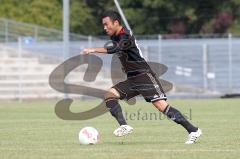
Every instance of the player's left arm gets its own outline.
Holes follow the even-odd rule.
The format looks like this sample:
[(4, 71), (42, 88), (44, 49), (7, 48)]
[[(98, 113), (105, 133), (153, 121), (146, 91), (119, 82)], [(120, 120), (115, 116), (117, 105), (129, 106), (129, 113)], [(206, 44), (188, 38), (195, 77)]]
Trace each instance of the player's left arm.
[(122, 34), (119, 36), (120, 40), (120, 41), (117, 45), (117, 43), (113, 41), (112, 40), (113, 44), (112, 46), (107, 46), (99, 48), (87, 48), (83, 49), (83, 53), (86, 54), (95, 53), (99, 53), (112, 54), (120, 52), (125, 50), (130, 46), (132, 45), (132, 39), (130, 35), (128, 34)]
[(105, 48), (84, 48), (83, 51), (84, 54), (97, 53), (107, 53), (107, 49)]
[(131, 35), (127, 34), (124, 33), (124, 34), (119, 35), (119, 39), (120, 39), (118, 43), (117, 43), (113, 41), (112, 40), (113, 44), (114, 45), (107, 47), (105, 47), (107, 51), (108, 54), (112, 54), (126, 51), (127, 49), (131, 47), (132, 43), (132, 39)]

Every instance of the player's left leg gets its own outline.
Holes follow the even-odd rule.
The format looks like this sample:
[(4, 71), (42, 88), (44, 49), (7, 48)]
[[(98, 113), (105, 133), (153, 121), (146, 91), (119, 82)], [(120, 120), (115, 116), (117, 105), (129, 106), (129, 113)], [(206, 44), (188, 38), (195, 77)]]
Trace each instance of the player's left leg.
[(164, 113), (165, 115), (178, 124), (182, 125), (188, 132), (189, 133), (189, 137), (187, 141), (186, 140), (186, 144), (191, 144), (195, 142), (197, 138), (201, 135), (201, 130), (196, 127), (189, 122), (177, 109), (171, 106), (166, 102), (167, 98), (165, 94), (162, 86), (158, 79), (151, 73), (145, 73), (147, 74), (143, 74), (137, 78), (133, 79), (132, 83), (136, 85), (140, 93), (144, 97), (147, 102), (152, 102), (155, 107), (160, 111)]
[(200, 136), (202, 134), (201, 129), (198, 128), (193, 125), (184, 117), (180, 111), (175, 108), (171, 106), (164, 100), (158, 100), (153, 102), (152, 102), (155, 107), (160, 111), (162, 112), (169, 118), (178, 124), (182, 125), (188, 132), (189, 134), (187, 141), (185, 143), (187, 144), (191, 144), (195, 142)]
[(188, 132), (188, 133), (195, 132), (196, 132), (198, 128), (194, 126), (184, 117), (180, 111), (175, 108), (171, 106), (164, 100), (158, 100), (153, 102), (152, 102), (155, 107), (160, 111), (164, 113), (165, 115), (178, 124), (182, 125)]

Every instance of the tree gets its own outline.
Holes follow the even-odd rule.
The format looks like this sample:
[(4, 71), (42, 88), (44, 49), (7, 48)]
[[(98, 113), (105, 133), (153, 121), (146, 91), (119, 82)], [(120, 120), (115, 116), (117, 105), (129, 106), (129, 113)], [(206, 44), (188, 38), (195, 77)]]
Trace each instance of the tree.
[[(240, 33), (240, 0), (170, 0), (118, 0), (132, 29), (135, 34), (187, 34), (210, 33), (225, 33), (230, 31), (234, 33)], [(19, 21), (40, 25), (51, 28), (62, 29), (62, 0), (26, 0), (19, 2), (19, 0), (0, 0), (0, 17), (3, 17)], [(103, 12), (110, 9), (117, 10), (114, 4), (113, 0), (70, 0), (70, 31), (73, 32), (86, 35), (103, 35), (103, 30), (101, 22), (101, 16)]]
[(70, 28), (71, 32), (88, 35), (94, 35), (98, 33), (97, 25), (95, 21), (96, 21), (95, 17), (91, 14), (91, 9), (84, 3), (80, 1), (78, 1), (74, 0), (76, 1), (71, 1), (70, 6)]

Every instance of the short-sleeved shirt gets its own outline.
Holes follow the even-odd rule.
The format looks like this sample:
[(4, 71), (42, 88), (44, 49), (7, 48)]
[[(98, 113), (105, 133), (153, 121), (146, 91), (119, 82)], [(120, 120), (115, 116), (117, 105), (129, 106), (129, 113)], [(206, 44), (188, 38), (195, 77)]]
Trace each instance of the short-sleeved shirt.
[(117, 54), (119, 58), (122, 65), (124, 71), (127, 75), (129, 77), (137, 75), (142, 73), (151, 71), (152, 73), (151, 69), (145, 60), (142, 55), (142, 53), (136, 42), (135, 37), (131, 34), (129, 30), (128, 30), (124, 27), (122, 27), (122, 28), (118, 34), (116, 35), (111, 36), (111, 41), (112, 39), (113, 46), (109, 47), (107, 47), (107, 53), (110, 54)]

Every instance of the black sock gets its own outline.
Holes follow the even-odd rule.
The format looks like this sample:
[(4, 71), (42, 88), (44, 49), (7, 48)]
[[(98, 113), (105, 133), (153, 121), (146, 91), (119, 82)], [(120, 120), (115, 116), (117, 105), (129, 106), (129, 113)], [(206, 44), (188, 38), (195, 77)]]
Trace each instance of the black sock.
[(106, 106), (108, 107), (110, 112), (113, 117), (115, 117), (119, 124), (120, 125), (127, 125), (127, 124), (123, 115), (121, 107), (118, 102), (117, 99), (108, 99), (106, 102)]
[(198, 128), (192, 125), (181, 113), (181, 112), (174, 108), (168, 105), (164, 111), (163, 113), (169, 118), (178, 124), (182, 125), (188, 132), (188, 133), (195, 132), (196, 132)]

